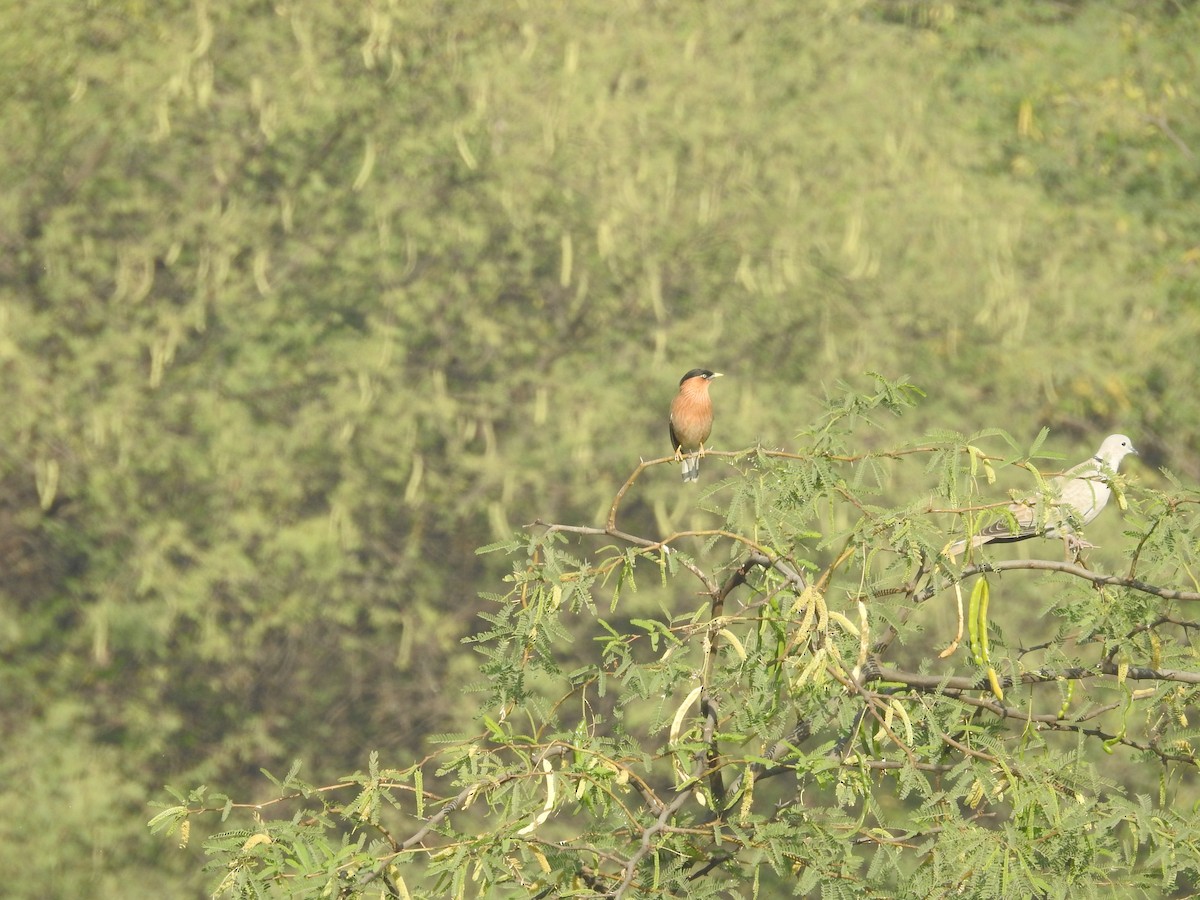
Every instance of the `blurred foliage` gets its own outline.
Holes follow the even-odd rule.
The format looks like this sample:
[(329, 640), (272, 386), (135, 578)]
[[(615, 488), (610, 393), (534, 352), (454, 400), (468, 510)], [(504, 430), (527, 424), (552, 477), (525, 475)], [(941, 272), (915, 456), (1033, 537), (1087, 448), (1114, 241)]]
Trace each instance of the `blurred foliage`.
[[(87, 811), (67, 842), (24, 828), (5, 852), (45, 860), (8, 886), (12, 896), (118, 895), (122, 877), (153, 885), (178, 865), (132, 825), (125, 804), (169, 782), (211, 781), (234, 792), (302, 757), (315, 781), (357, 768), (367, 750), (411, 756), (428, 733), (464, 725), (476, 710), (459, 688), (476, 677), (473, 658), (458, 649), (504, 567), (472, 551), (536, 517), (596, 521), (634, 460), (664, 452), (664, 412), (679, 373), (700, 364), (728, 373), (718, 392), (717, 447), (786, 446), (836, 379), (907, 370), (930, 396), (904, 426), (1031, 435), (1049, 425), (1063, 454), (1115, 429), (1132, 434), (1149, 463), (1197, 480), (1198, 225), (1197, 10), (1189, 3), (794, 2), (558, 4), (373, 0), (364, 4), (37, 0), (0, 11), (0, 391), (0, 653), (6, 764), (27, 766)], [(629, 499), (629, 527), (646, 533), (698, 518), (693, 497), (664, 479)], [(912, 469), (894, 474), (893, 500), (928, 488)], [(11, 780), (0, 804), (18, 811), (34, 797)], [(864, 450), (897, 440), (883, 431), (863, 436)]]

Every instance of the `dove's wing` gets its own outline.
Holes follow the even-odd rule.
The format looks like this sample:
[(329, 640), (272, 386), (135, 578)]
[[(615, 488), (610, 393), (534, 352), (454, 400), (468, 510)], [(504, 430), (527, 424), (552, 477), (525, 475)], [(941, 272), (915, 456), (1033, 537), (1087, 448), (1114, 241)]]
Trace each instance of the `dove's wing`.
[(956, 556), (969, 546), (976, 547), (993, 542), (1003, 543), (1024, 540), (1039, 533), (1039, 517), (1036, 503), (1033, 499), (1009, 504), (1006, 515), (983, 528), (970, 541), (962, 540), (950, 546), (947, 551), (952, 556)]
[(1086, 525), (1093, 521), (1106, 505), (1111, 495), (1108, 476), (1102, 469), (1106, 467), (1092, 459), (1072, 470), (1063, 477), (1055, 507), (1055, 514), (1048, 518), (1046, 532), (1047, 536), (1054, 537)]

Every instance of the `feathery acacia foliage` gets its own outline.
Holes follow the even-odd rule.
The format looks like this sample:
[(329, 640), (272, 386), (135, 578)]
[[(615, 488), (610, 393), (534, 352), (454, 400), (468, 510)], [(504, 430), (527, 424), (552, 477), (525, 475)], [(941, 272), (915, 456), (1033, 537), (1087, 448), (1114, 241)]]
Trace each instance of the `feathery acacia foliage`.
[[(1188, 609), (1200, 596), (1188, 573), (1197, 537), (1196, 492), (1178, 485), (1164, 494), (1119, 481), (1126, 512), (1125, 572), (1105, 573), (1079, 561), (978, 555), (964, 565), (943, 554), (948, 535), (961, 536), (996, 499), (985, 472), (1031, 464), (1038, 446), (1006, 456), (985, 450), (1002, 434), (951, 436), (862, 453), (854, 449), (861, 425), (911, 406), (919, 391), (877, 377), (874, 392), (839, 396), (790, 449), (711, 453), (735, 471), (703, 498), (712, 526), (650, 537), (624, 531), (620, 505), (670, 457), (643, 462), (620, 489), (603, 526), (535, 522), (519, 539), (484, 548), (515, 558), (508, 593), (492, 596), (487, 628), (470, 640), (481, 656), (479, 732), (446, 737), (426, 760), (384, 769), (373, 754), (369, 770), (323, 788), (300, 782), (295, 769), (278, 784), (280, 816), (194, 791), (160, 813), (154, 826), (171, 829), (219, 812), (237, 826), (211, 839), (221, 895), (470, 896), (519, 888), (532, 896), (614, 897), (716, 896), (728, 891), (837, 896), (1093, 896), (1118, 888), (1170, 893), (1200, 878), (1199, 826), (1181, 811), (1193, 802), (1197, 732), (1188, 724), (1200, 687), (1200, 658)], [(1004, 599), (1028, 581), (1053, 624), (1049, 639), (1028, 644), (1005, 626)], [(958, 585), (971, 586), (970, 645), (938, 656), (953, 635), (919, 623), (926, 606), (952, 607)], [(876, 503), (894, 467), (914, 458), (930, 460), (927, 499), (900, 508)], [(658, 612), (631, 613), (637, 590), (661, 590)], [(1136, 784), (1121, 785), (1115, 764), (1132, 765)], [(1063, 542), (1043, 538), (1035, 548), (1053, 557)]]

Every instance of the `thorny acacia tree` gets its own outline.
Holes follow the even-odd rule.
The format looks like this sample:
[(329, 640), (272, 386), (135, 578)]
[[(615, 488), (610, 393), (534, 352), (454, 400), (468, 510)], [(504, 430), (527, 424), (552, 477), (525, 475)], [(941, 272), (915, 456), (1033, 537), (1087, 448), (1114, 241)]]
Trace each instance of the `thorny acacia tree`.
[[(221, 895), (626, 897), (806, 894), (826, 896), (1082, 896), (1120, 887), (1168, 895), (1200, 880), (1200, 830), (1184, 808), (1193, 801), (1196, 734), (1189, 726), (1200, 672), (1187, 605), (1200, 599), (1193, 579), (1197, 494), (1176, 484), (1161, 492), (1116, 480), (1127, 536), (1125, 570), (1110, 575), (1060, 555), (1060, 542), (1036, 539), (1025, 546), (1056, 559), (1004, 559), (996, 552), (955, 561), (942, 548), (999, 515), (993, 476), (1007, 466), (1038, 471), (1039, 446), (1021, 449), (1004, 433), (929, 436), (920, 443), (863, 453), (853, 450), (855, 429), (882, 411), (902, 412), (920, 391), (879, 378), (873, 393), (835, 398), (793, 451), (715, 452), (737, 472), (703, 496), (714, 526), (653, 537), (625, 530), (625, 510), (663, 457), (636, 466), (600, 527), (535, 522), (518, 540), (484, 549), (516, 558), (509, 592), (496, 595), (487, 630), (477, 635), (487, 712), (473, 736), (443, 736), (432, 754), (414, 765), (383, 767), (373, 753), (369, 769), (335, 785), (311, 786), (289, 772), (270, 802), (246, 805), (198, 788), (156, 816), (154, 827), (172, 830), (220, 816), (230, 829), (206, 840)], [(1030, 621), (1049, 631), (1036, 645), (1007, 633), (987, 611), (989, 593), (1009, 599), (1029, 587)], [(969, 640), (941, 657), (953, 630), (921, 625), (927, 608), (954, 609), (956, 593), (970, 596)], [(917, 459), (923, 463), (921, 499), (897, 507), (878, 504)], [(1013, 449), (999, 455), (980, 448), (1004, 442)]]

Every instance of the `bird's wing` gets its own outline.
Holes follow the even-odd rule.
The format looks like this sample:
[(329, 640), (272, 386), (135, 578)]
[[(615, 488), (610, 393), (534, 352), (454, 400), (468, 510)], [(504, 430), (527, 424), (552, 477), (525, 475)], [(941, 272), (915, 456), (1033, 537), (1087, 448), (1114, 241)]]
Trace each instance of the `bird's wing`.
[(669, 428), (670, 436), (673, 448), (676, 451), (680, 451), (682, 444), (677, 435), (673, 420), (669, 420)]
[(1082, 526), (1088, 524), (1100, 513), (1107, 503), (1111, 493), (1108, 478), (1098, 463), (1090, 461), (1072, 470), (1063, 479), (1059, 503), (1065, 518), (1071, 520), (1069, 524)]
[(960, 540), (948, 546), (946, 552), (953, 557), (964, 551), (968, 545), (975, 548), (991, 542), (1005, 543), (1018, 541), (1035, 536), (1039, 532), (1040, 518), (1034, 500), (1009, 503), (1005, 515), (986, 526), (969, 540)]
[(1009, 504), (1004, 515), (981, 530), (976, 537), (978, 541), (975, 546), (992, 541), (1007, 542), (1021, 540), (1036, 535), (1042, 526), (1038, 500), (1033, 498)]

